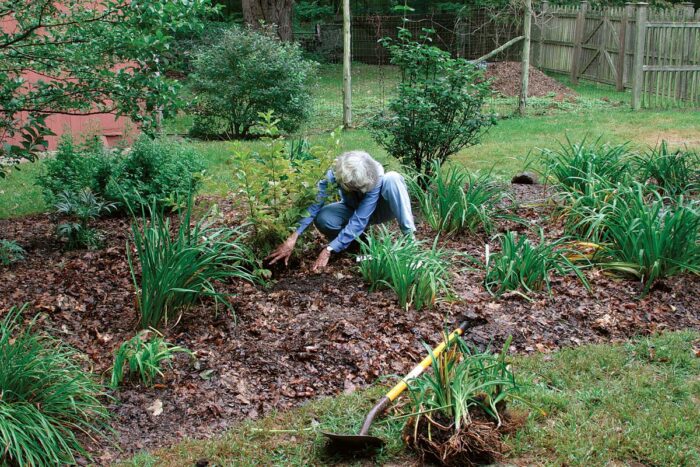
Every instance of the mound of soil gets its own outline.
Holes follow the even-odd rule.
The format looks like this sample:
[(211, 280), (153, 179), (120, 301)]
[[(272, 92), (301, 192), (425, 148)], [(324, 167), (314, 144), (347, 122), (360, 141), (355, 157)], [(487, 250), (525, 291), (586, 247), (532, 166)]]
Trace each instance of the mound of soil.
[[(575, 276), (554, 277), (552, 297), (546, 293), (534, 295), (530, 302), (513, 293), (494, 300), (483, 288), (484, 271), (454, 267), (453, 275), (454, 299), (422, 312), (401, 310), (391, 291), (370, 292), (358, 274), (354, 260), (346, 255), (333, 255), (329, 268), (320, 275), (308, 272), (321, 242), (319, 238), (296, 267), (281, 271), (270, 288), (254, 287), (240, 282), (222, 283), (222, 289), (236, 295), (232, 301), (237, 313), (235, 318), (209, 300), (187, 312), (176, 328), (166, 332), (167, 341), (186, 347), (197, 354), (196, 362), (180, 354), (162, 382), (149, 389), (133, 382), (114, 392), (110, 407), (116, 440), (88, 445), (101, 466), (140, 450), (168, 446), (185, 437), (200, 438), (212, 436), (246, 418), (257, 418), (277, 409), (287, 409), (314, 398), (353, 391), (376, 382), (380, 376), (406, 374), (426, 353), (420, 342), (439, 343), (443, 327), (468, 318), (470, 326), (464, 338), (475, 345), (500, 347), (509, 335), (513, 336), (511, 351), (521, 353), (540, 352), (592, 342), (615, 341), (664, 330), (700, 327), (700, 277), (691, 274), (660, 281), (648, 296), (639, 300), (639, 282), (617, 279), (595, 269), (585, 272), (593, 290), (589, 293)], [(0, 221), (0, 237), (17, 241), (27, 252), (26, 260), (0, 269), (0, 316), (11, 306), (29, 302), (28, 318), (39, 312), (38, 325), (86, 354), (86, 366), (97, 373), (108, 374), (116, 348), (136, 332), (135, 290), (130, 277), (125, 248), (129, 232), (129, 219), (103, 219), (96, 225), (107, 233), (107, 244), (103, 250), (65, 252), (55, 238), (55, 224), (47, 214)], [(546, 193), (541, 185), (513, 185), (513, 189), (521, 205), (518, 214), (543, 227), (549, 239), (563, 235), (561, 226), (546, 220)], [(439, 240), (442, 246), (482, 260), (488, 235), (472, 235)], [(229, 202), (218, 200), (228, 223), (235, 226), (238, 217)], [(523, 225), (504, 220), (497, 229), (526, 230)], [(417, 237), (432, 241), (435, 234), (422, 225)], [(162, 404), (162, 412), (150, 409), (156, 404)]]
[[(520, 95), (521, 77), (521, 62), (494, 62), (487, 65), (485, 74), (486, 78), (492, 80), (492, 90), (502, 95), (511, 97)], [(553, 96), (558, 99), (573, 97), (577, 94), (572, 90), (556, 80), (548, 76), (536, 68), (530, 66), (529, 71), (528, 97), (538, 97)]]

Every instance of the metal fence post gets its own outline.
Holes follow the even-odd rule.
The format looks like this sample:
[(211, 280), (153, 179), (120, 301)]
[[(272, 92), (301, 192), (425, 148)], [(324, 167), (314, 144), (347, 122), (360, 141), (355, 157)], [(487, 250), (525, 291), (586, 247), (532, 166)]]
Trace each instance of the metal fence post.
[(586, 16), (589, 5), (589, 1), (585, 0), (581, 2), (579, 11), (575, 25), (574, 50), (572, 55), (571, 74), (571, 80), (573, 84), (578, 84), (578, 68), (582, 53), (582, 44), (585, 32)]
[(647, 8), (648, 4), (643, 2), (636, 3), (636, 33), (634, 55), (632, 97), (632, 107), (635, 111), (641, 108), (643, 86), (644, 72), (643, 68), (644, 64), (644, 60), (647, 19)]

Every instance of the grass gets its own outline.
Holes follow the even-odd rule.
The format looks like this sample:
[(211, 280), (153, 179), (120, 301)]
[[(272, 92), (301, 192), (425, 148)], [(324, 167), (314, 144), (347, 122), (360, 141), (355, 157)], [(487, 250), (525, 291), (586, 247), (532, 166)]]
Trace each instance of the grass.
[[(700, 332), (686, 331), (665, 334), (618, 345), (602, 344), (514, 358), (512, 364), (523, 398), (539, 410), (533, 410), (524, 428), (505, 441), (512, 449), (506, 460), (521, 464), (588, 466), (599, 465), (621, 465), (634, 462), (650, 465), (700, 465), (700, 359), (696, 355)], [(210, 464), (250, 466), (263, 465), (327, 465), (337, 460), (324, 451), (321, 430), (345, 433), (357, 433), (366, 412), (383, 393), (383, 387), (376, 386), (367, 390), (313, 401), (299, 408), (283, 413), (274, 413), (258, 421), (245, 422), (220, 437), (209, 440), (188, 440), (169, 448), (138, 455), (123, 466), (193, 465), (198, 459), (208, 459)], [(377, 466), (390, 462), (396, 465), (408, 464), (414, 459), (399, 440), (404, 419), (391, 414), (376, 421), (371, 433), (387, 440), (387, 445), (375, 460)], [(360, 460), (349, 460), (348, 465), (363, 465)]]
[[(532, 113), (525, 118), (503, 118), (485, 136), (479, 145), (461, 151), (452, 158), (472, 170), (493, 170), (494, 175), (508, 178), (525, 167), (527, 154), (535, 148), (554, 147), (568, 135), (574, 142), (590, 135), (614, 143), (632, 142), (641, 149), (658, 144), (662, 139), (668, 140), (671, 148), (686, 144), (691, 148), (700, 148), (700, 138), (696, 129), (700, 126), (700, 112), (694, 111), (649, 110), (634, 112), (625, 105), (613, 105), (600, 100), (604, 97), (614, 100), (615, 92), (583, 81), (573, 88), (583, 97), (579, 102), (565, 106), (556, 103), (550, 98), (532, 99)], [(367, 131), (360, 126), (388, 96), (388, 92), (398, 78), (391, 68), (357, 64), (353, 68), (353, 90), (354, 120), (359, 129), (342, 133), (340, 140), (340, 150), (365, 149), (382, 161), (387, 161), (387, 154), (376, 145)], [(326, 137), (321, 134), (337, 127), (342, 123), (342, 66), (326, 65), (321, 68), (315, 90), (315, 101), (311, 119), (298, 133), (318, 142)], [(34, 181), (42, 170), (42, 163), (22, 165), (22, 170), (0, 181), (0, 219), (44, 212), (48, 210)], [(229, 162), (232, 152), (232, 142), (202, 142), (197, 144), (203, 155), (209, 174), (203, 191), (221, 196), (229, 192), (228, 182), (234, 175)], [(180, 134), (187, 132), (191, 120), (186, 115), (167, 123), (166, 130)], [(515, 107), (507, 101), (501, 100), (499, 106), (509, 112)], [(253, 149), (261, 143), (252, 141), (242, 143)], [(532, 162), (537, 165), (538, 161), (535, 157)]]

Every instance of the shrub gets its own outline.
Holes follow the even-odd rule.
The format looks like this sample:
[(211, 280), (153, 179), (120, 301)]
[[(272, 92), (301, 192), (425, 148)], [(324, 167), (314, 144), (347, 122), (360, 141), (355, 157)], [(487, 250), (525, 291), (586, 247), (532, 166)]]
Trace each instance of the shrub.
[(539, 244), (534, 244), (524, 235), (509, 231), (504, 234), (500, 234), (496, 237), (500, 243), (500, 251), (491, 255), (487, 245), (486, 260), (486, 273), (484, 284), (488, 292), (497, 297), (507, 291), (517, 291), (521, 288), (525, 293), (517, 292), (526, 297), (530, 293), (546, 289), (551, 293), (550, 278), (551, 273), (567, 274), (573, 271), (588, 289), (588, 283), (581, 271), (567, 256), (578, 253), (566, 247), (563, 239), (547, 243), (541, 230)]
[(606, 218), (604, 225), (606, 233), (603, 247), (599, 260), (604, 268), (625, 275), (630, 275), (639, 279), (643, 287), (642, 295), (646, 295), (656, 280), (685, 272), (700, 273), (700, 202), (687, 200), (682, 196), (673, 199), (665, 198), (655, 191), (648, 195), (650, 199), (646, 201), (642, 185), (636, 185), (629, 196), (619, 197)]
[(67, 248), (72, 249), (82, 248), (99, 249), (104, 239), (103, 233), (89, 226), (89, 223), (104, 214), (113, 211), (116, 207), (115, 203), (109, 203), (98, 200), (89, 189), (83, 189), (77, 193), (63, 192), (58, 197), (55, 207), (59, 215), (68, 216), (73, 222), (60, 223), (57, 228), (57, 235), (67, 241)]
[(77, 463), (76, 454), (87, 456), (79, 441), (78, 431), (93, 437), (105, 429), (108, 412), (100, 401), (104, 391), (90, 373), (85, 372), (77, 362), (78, 354), (59, 340), (33, 331), (32, 325), (22, 326), (21, 319), (22, 309), (12, 308), (0, 324), (0, 420), (0, 463), (12, 465), (64, 465)]
[(383, 227), (379, 227), (361, 243), (360, 272), (364, 280), (370, 284), (370, 291), (385, 287), (395, 292), (401, 307), (407, 310), (411, 305), (417, 310), (433, 307), (440, 296), (450, 291), (450, 279), (449, 264), (446, 252), (437, 247), (437, 238), (431, 248), (424, 248), (423, 243), (414, 239), (410, 236), (395, 236)]
[(97, 195), (104, 198), (108, 182), (112, 176), (112, 168), (116, 154), (105, 148), (100, 137), (95, 135), (87, 135), (82, 143), (76, 143), (68, 132), (60, 140), (55, 157), (46, 159), (44, 164), (46, 172), (39, 177), (38, 182), (42, 189), (45, 198), (48, 204), (54, 204), (61, 193), (68, 192), (76, 193), (86, 189)]
[(290, 229), (306, 214), (306, 210), (313, 202), (317, 194), (317, 182), (323, 178), (331, 164), (338, 142), (332, 133), (327, 144), (314, 146), (304, 145), (285, 145), (284, 140), (280, 138), (277, 126), (278, 121), (269, 112), (261, 115), (262, 120), (260, 126), (263, 136), (263, 148), (259, 151), (243, 152), (239, 146), (234, 152), (233, 161), (236, 176), (233, 183), (234, 191), (238, 193), (237, 201), (240, 207), (246, 214), (250, 232), (246, 239), (260, 257), (264, 257), (290, 234)]
[(700, 190), (700, 154), (694, 151), (678, 149), (674, 151), (670, 150), (666, 141), (662, 141), (660, 145), (637, 157), (635, 161), (641, 182), (648, 183), (666, 195), (673, 196)]
[(599, 140), (592, 144), (587, 144), (585, 139), (578, 143), (572, 143), (567, 137), (567, 142), (557, 150), (544, 149), (542, 152), (545, 175), (553, 177), (560, 188), (565, 191), (583, 193), (586, 189), (586, 185), (595, 179), (603, 180), (611, 184), (625, 183), (630, 180), (630, 165), (631, 157), (627, 145), (615, 145), (603, 144)]
[(252, 29), (235, 26), (219, 34), (216, 42), (204, 47), (194, 60), (194, 73), (190, 76), (191, 88), (196, 97), (195, 124), (204, 129), (208, 128), (219, 133), (211, 136), (231, 138), (244, 138), (251, 135), (251, 130), (258, 120), (258, 113), (272, 110), (280, 118), (279, 126), (283, 131), (293, 132), (309, 114), (311, 97), (309, 82), (316, 64), (305, 59), (298, 44), (279, 41), (271, 31), (256, 31)]
[(4, 266), (8, 266), (13, 263), (20, 261), (24, 259), (26, 254), (25, 250), (19, 245), (16, 242), (4, 239), (0, 239), (0, 263)]
[(215, 282), (233, 278), (254, 281), (254, 277), (251, 273), (255, 265), (252, 255), (244, 243), (240, 230), (214, 226), (213, 210), (191, 226), (192, 201), (191, 196), (179, 219), (179, 225), (176, 235), (172, 238), (170, 220), (153, 204), (148, 215), (144, 212), (142, 220), (132, 223), (133, 242), (140, 267), (140, 279), (137, 279), (136, 265), (129, 244), (127, 248), (128, 260), (137, 294), (137, 304), (140, 315), (140, 328), (158, 328), (164, 321), (167, 325), (169, 320), (204, 296), (212, 297), (217, 303), (229, 304), (225, 300), (225, 295), (216, 291)]
[(136, 377), (146, 385), (151, 386), (157, 376), (164, 376), (162, 369), (164, 364), (170, 366), (170, 362), (174, 357), (176, 353), (184, 353), (193, 356), (191, 352), (185, 348), (167, 343), (159, 333), (148, 330), (143, 330), (129, 340), (122, 343), (115, 355), (111, 378), (111, 387), (115, 389), (124, 381), (124, 374)]
[(420, 174), (414, 179), (410, 181), (410, 188), (413, 196), (417, 201), (426, 222), (435, 230), (440, 233), (452, 233), (465, 231), (474, 232), (481, 228), (487, 232), (491, 231), (493, 227), (493, 220), (498, 217), (498, 203), (507, 196), (502, 187), (487, 175), (475, 175), (458, 166), (454, 165), (447, 168), (441, 168), (438, 162), (434, 160), (431, 175)]
[(116, 159), (111, 178), (106, 190), (106, 200), (120, 201), (132, 207), (138, 207), (145, 201), (147, 207), (155, 200), (158, 206), (172, 206), (177, 199), (185, 199), (190, 192), (195, 192), (199, 186), (204, 166), (199, 155), (193, 146), (164, 139), (151, 139), (144, 136), (136, 141), (130, 151)]
[(489, 85), (478, 68), (464, 59), (451, 57), (450, 53), (430, 45), (413, 41), (409, 31), (402, 29), (399, 33), (399, 42), (387, 38), (383, 42), (391, 54), (391, 63), (398, 66), (402, 73), (396, 96), (388, 103), (388, 109), (372, 118), (369, 125), (374, 139), (394, 157), (419, 172), (428, 174), (435, 167), (431, 161), (437, 161), (441, 164), (451, 155), (466, 147), (476, 144), (481, 136), (495, 121), (493, 117), (482, 113), (483, 100), (489, 95)]

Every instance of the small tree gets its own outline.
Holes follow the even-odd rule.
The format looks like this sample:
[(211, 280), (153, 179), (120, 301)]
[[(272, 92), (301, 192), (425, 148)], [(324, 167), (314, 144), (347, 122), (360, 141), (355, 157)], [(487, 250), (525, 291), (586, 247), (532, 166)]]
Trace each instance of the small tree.
[(392, 155), (418, 171), (429, 175), (435, 165), (430, 162), (436, 160), (441, 164), (451, 155), (478, 142), (480, 137), (495, 121), (494, 117), (482, 113), (482, 105), (489, 92), (489, 83), (484, 79), (483, 74), (476, 66), (461, 58), (452, 58), (450, 53), (428, 44), (429, 38), (424, 36), (424, 43), (413, 41), (410, 31), (403, 29), (399, 31), (399, 40), (383, 39), (383, 43), (390, 51), (392, 63), (401, 69), (401, 79), (396, 97), (391, 100), (387, 109), (370, 120), (370, 129), (375, 140)]
[(258, 113), (272, 111), (279, 120), (279, 128), (284, 131), (294, 131), (308, 115), (310, 99), (309, 78), (315, 67), (314, 62), (305, 60), (298, 44), (280, 42), (269, 30), (257, 31), (250, 28), (234, 27), (222, 32), (217, 41), (203, 50), (195, 59), (194, 66), (195, 72), (191, 77), (192, 89), (196, 96), (195, 125), (201, 133), (214, 133), (207, 136), (242, 138), (249, 137), (251, 128), (258, 122)]

